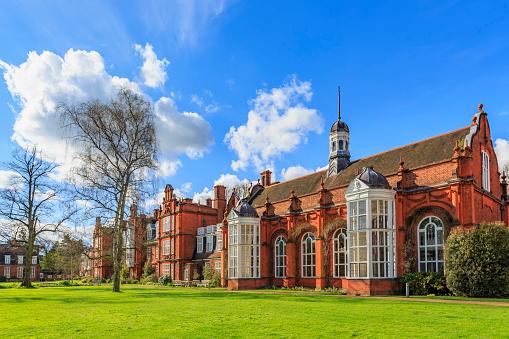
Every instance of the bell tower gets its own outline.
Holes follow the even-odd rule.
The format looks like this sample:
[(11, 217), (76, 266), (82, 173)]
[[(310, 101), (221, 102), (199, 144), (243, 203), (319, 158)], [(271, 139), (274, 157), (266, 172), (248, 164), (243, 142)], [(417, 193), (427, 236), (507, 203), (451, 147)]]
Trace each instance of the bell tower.
[(328, 176), (337, 175), (350, 164), (349, 139), (349, 128), (347, 124), (341, 120), (340, 91), (339, 85), (338, 88), (338, 119), (335, 121), (330, 130), (329, 141), (329, 157)]

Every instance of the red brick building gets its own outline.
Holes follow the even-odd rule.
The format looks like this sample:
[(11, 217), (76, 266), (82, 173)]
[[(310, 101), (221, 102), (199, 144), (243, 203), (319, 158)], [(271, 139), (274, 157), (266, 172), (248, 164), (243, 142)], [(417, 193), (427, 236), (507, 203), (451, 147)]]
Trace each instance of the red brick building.
[(95, 279), (110, 279), (113, 273), (112, 248), (113, 250), (113, 228), (101, 224), (101, 217), (97, 217), (93, 233), (93, 242), (91, 254), (92, 262), (92, 274)]
[(224, 186), (214, 186), (214, 199), (208, 199), (204, 206), (189, 199), (176, 198), (170, 185), (166, 186), (161, 207), (153, 212), (154, 223), (146, 223), (147, 255), (159, 276), (170, 275), (173, 281), (187, 281), (203, 279), (203, 267), (208, 264), (221, 274), (221, 285), (234, 289), (280, 286), (302, 286), (320, 289), (328, 287), (342, 288), (349, 293), (367, 295), (397, 293), (400, 289), (398, 277), (412, 271), (443, 272), (445, 267), (444, 246), (448, 234), (455, 228), (467, 228), (482, 222), (501, 221), (509, 225), (507, 185), (505, 174), (500, 174), (491, 138), (488, 117), (481, 104), (470, 124), (454, 131), (354, 161), (350, 159), (350, 130), (338, 112), (338, 118), (331, 127), (329, 137), (329, 165), (327, 169), (281, 183), (272, 183), (270, 171), (261, 172), (261, 181), (251, 187), (247, 196), (242, 197), (232, 194), (227, 203)]
[(339, 117), (330, 130), (329, 168), (325, 170), (281, 183), (271, 184), (269, 172), (262, 173), (262, 183), (254, 186), (249, 197), (245, 199), (228, 215), (223, 228), (223, 283), (230, 288), (254, 288), (268, 286), (305, 286), (319, 289), (334, 286), (355, 294), (389, 294), (399, 291), (398, 277), (409, 271), (444, 272), (444, 242), (451, 230), (458, 227), (465, 228), (482, 222), (499, 221), (509, 224), (506, 175), (500, 175), (490, 133), (488, 118), (481, 104), (469, 126), (441, 135), (362, 159), (350, 162), (349, 145), (349, 128)]
[(31, 256), (27, 256), (27, 249), (14, 241), (8, 242), (10, 243), (0, 244), (0, 276), (5, 278), (6, 281), (22, 281), (26, 262), (26, 260), (31, 260), (31, 279), (34, 281), (39, 280), (40, 274), (40, 265), (39, 250), (36, 246)]

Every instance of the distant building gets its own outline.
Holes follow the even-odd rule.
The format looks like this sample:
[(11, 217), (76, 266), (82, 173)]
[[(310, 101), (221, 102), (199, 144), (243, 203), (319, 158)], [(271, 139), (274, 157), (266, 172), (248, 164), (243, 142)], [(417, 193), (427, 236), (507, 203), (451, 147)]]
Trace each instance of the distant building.
[(112, 259), (113, 241), (113, 228), (108, 226), (102, 225), (100, 217), (97, 216), (93, 234), (93, 245), (91, 254), (92, 264), (92, 276), (97, 279), (110, 279), (113, 273), (113, 263)]
[(0, 244), (0, 276), (5, 278), (8, 281), (22, 281), (26, 262), (26, 260), (31, 260), (31, 271), (30, 276), (33, 281), (39, 280), (40, 274), (40, 267), (39, 248), (36, 246), (32, 254), (27, 256), (27, 251), (25, 247), (13, 240), (4, 244)]

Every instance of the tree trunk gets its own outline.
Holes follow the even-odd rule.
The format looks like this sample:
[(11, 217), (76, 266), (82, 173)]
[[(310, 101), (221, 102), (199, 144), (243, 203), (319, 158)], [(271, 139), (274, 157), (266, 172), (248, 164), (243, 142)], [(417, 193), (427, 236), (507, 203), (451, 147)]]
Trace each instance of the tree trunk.
[(35, 235), (34, 235), (32, 230), (30, 230), (29, 233), (28, 241), (26, 249), (27, 249), (25, 257), (25, 262), (24, 266), (23, 279), (21, 286), (26, 288), (30, 288), (32, 287), (31, 280), (31, 274), (32, 258), (34, 246), (34, 241)]

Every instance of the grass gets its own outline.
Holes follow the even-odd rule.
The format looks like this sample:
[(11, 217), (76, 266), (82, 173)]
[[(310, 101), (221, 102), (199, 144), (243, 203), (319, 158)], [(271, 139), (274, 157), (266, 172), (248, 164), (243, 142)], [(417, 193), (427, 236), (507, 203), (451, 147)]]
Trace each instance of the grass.
[(391, 300), (380, 298), (356, 298), (305, 292), (283, 293), (230, 292), (217, 289), (147, 287), (143, 286), (123, 286), (123, 293), (111, 293), (110, 286), (80, 287), (50, 287), (27, 290), (16, 288), (0, 289), (0, 336), (12, 338), (29, 337), (124, 337), (150, 338), (171, 337), (299, 337), (390, 337), (405, 338), (428, 337), (509, 337), (509, 307)]

